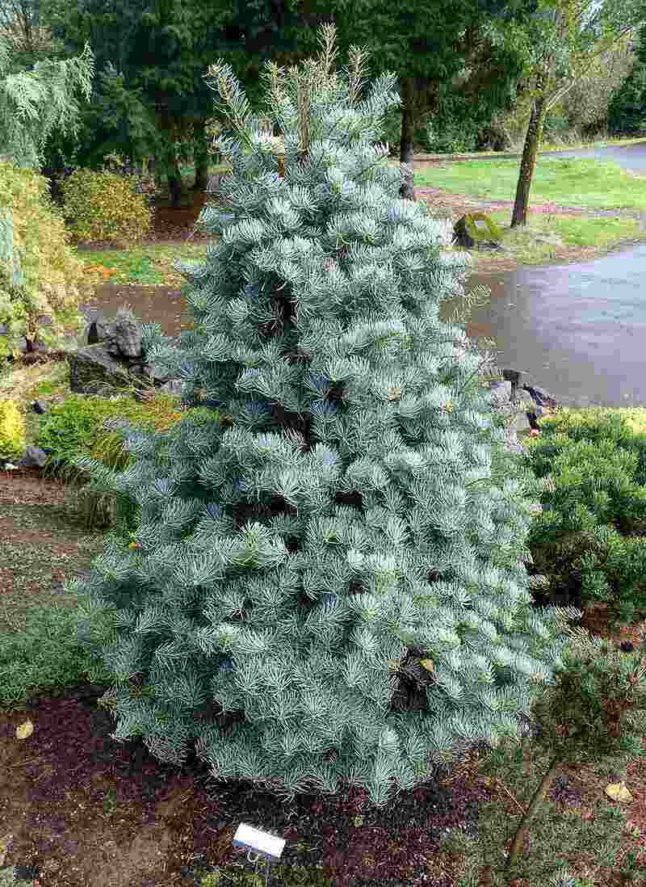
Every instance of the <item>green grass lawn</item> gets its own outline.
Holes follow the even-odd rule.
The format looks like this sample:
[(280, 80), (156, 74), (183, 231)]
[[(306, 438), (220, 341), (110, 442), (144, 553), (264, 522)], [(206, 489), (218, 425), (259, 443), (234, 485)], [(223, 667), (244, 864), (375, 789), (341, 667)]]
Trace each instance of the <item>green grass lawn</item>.
[(607, 248), (619, 241), (639, 238), (641, 227), (639, 220), (634, 218), (618, 217), (612, 218), (604, 217), (552, 216), (532, 216), (532, 227), (536, 230), (551, 230), (562, 239), (565, 244), (571, 246)]
[(96, 532), (89, 532), (71, 516), (69, 507), (61, 502), (34, 505), (0, 500), (0, 523), (3, 540), (3, 561), (0, 570), (0, 582), (3, 592), (0, 598), (0, 632), (19, 629), (30, 607), (49, 605), (59, 606), (68, 605), (75, 600), (64, 589), (64, 581), (76, 577), (82, 569), (88, 569), (91, 559), (101, 550), (102, 536)]
[(510, 211), (491, 212), (491, 216), (503, 228), (503, 247), (521, 264), (539, 264), (570, 256), (575, 259), (578, 252), (591, 248), (602, 253), (624, 242), (646, 240), (646, 233), (642, 228), (638, 219), (622, 217), (612, 218), (538, 214), (529, 215), (527, 227), (509, 229)]
[(205, 257), (206, 245), (202, 243), (179, 242), (170, 244), (151, 244), (130, 247), (126, 250), (113, 249), (92, 251), (86, 250), (78, 251), (86, 272), (93, 282), (108, 282), (118, 284), (163, 285), (179, 285), (184, 279), (172, 268), (174, 261), (199, 262)]
[[(583, 207), (591, 209), (621, 209), (646, 210), (646, 176), (640, 177), (629, 174), (613, 162), (583, 159), (559, 159), (542, 157), (538, 159), (531, 192), (531, 204), (554, 203), (558, 205)], [(415, 185), (440, 188), (455, 193), (495, 200), (513, 200), (518, 176), (518, 160), (504, 160), (464, 161), (418, 170), (415, 175)]]
[[(546, 142), (541, 142), (540, 153), (592, 149), (612, 146), (625, 147), (646, 142), (646, 138), (639, 136), (628, 138), (620, 136), (609, 136), (592, 141), (581, 140)], [(443, 154), (458, 156), (473, 156), (477, 160), (477, 156), (496, 157), (502, 158), (506, 153), (521, 154), (523, 147), (523, 140), (511, 145), (503, 151), (486, 150), (471, 152), (464, 151), (446, 152), (428, 152), (432, 154)], [(423, 154), (427, 152), (419, 151)]]

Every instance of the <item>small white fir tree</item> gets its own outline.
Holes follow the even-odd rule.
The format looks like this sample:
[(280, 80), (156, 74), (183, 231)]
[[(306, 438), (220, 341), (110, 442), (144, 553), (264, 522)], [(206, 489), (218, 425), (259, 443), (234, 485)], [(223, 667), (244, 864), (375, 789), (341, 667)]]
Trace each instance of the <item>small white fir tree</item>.
[(112, 631), (94, 638), (115, 681), (111, 695), (120, 739), (140, 735), (157, 756), (180, 763), (193, 743), (217, 777), (253, 779), (266, 785), (334, 791), (340, 781), (362, 785), (381, 804), (393, 786), (410, 787), (432, 774), (434, 762), (459, 748), (517, 733), (519, 714), (529, 710), (533, 689), (549, 681), (559, 648), (557, 614), (533, 608), (525, 566), (529, 507), (518, 481), (494, 471), (502, 441), (478, 376), (478, 360), (460, 328), (440, 321), (439, 303), (459, 292), (460, 258), (444, 249), (446, 230), (422, 205), (399, 198), (400, 173), (379, 141), (384, 114), (398, 99), (393, 76), (364, 84), (361, 53), (353, 49), (347, 69), (336, 71), (333, 29), (326, 28), (320, 57), (288, 72), (269, 65), (266, 115), (256, 118), (228, 65), (215, 65), (208, 78), (230, 123), (218, 146), (232, 168), (222, 185), (222, 203), (205, 211), (204, 222), (216, 239), (202, 268), (188, 269), (193, 324), (174, 348), (147, 335), (147, 347), (161, 368), (182, 378), (184, 399), (202, 407), (165, 434), (129, 436), (133, 465), (111, 481), (137, 508), (131, 543), (115, 535), (82, 588), (108, 616)]

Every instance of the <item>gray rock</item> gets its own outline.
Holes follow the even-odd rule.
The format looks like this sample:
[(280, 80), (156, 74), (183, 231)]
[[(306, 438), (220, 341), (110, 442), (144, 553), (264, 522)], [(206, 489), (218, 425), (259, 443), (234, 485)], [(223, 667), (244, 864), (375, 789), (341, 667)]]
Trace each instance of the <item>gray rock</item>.
[(528, 410), (533, 410), (537, 408), (537, 404), (529, 393), (529, 392), (522, 388), (521, 388), (516, 391), (516, 395), (514, 401), (518, 406)]
[(542, 407), (555, 408), (559, 405), (556, 399), (546, 391), (538, 386), (524, 385), (523, 387), (531, 396), (535, 403)]
[(47, 454), (40, 448), (31, 444), (25, 450), (19, 462), (19, 467), (34, 468), (43, 468), (47, 461)]
[(545, 408), (538, 403), (526, 389), (519, 389), (517, 393), (517, 402), (520, 407), (524, 408), (529, 422), (532, 428), (539, 429), (539, 424), (538, 420), (544, 415)]
[(68, 360), (70, 371), (70, 387), (73, 392), (93, 394), (108, 394), (128, 386), (132, 381), (126, 366), (109, 353), (104, 343), (86, 346), (69, 355)]
[(175, 379), (170, 379), (161, 386), (160, 391), (170, 396), (181, 396), (182, 392), (182, 384), (181, 380)]
[(504, 449), (509, 452), (520, 455), (525, 453), (525, 449), (518, 439), (516, 431), (512, 428), (505, 428), (503, 433), (504, 435)]
[(106, 343), (108, 352), (114, 356), (120, 356), (131, 359), (142, 357), (142, 341), (140, 325), (132, 312), (128, 310), (119, 310), (106, 335)]
[(505, 380), (511, 382), (512, 388), (512, 395), (515, 395), (521, 383), (522, 377), (527, 375), (525, 371), (513, 369), (514, 368), (504, 368), (502, 371), (502, 375)]
[(90, 320), (86, 328), (85, 334), (85, 338), (88, 345), (96, 344), (105, 341), (110, 331), (110, 325), (107, 319), (102, 314), (98, 314)]
[(513, 431), (517, 434), (520, 433), (525, 433), (531, 430), (532, 426), (527, 414), (525, 411), (520, 411), (514, 418), (509, 427)]
[(512, 383), (509, 381), (496, 381), (491, 383), (489, 388), (491, 396), (491, 404), (494, 409), (498, 407), (504, 406), (510, 403), (512, 394)]

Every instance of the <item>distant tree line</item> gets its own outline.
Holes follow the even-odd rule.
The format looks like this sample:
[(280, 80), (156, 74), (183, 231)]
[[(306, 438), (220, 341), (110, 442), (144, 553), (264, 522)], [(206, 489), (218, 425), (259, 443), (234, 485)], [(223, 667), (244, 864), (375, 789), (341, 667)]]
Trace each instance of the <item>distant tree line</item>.
[[(47, 145), (39, 145), (40, 162), (52, 172), (71, 166), (101, 166), (106, 156), (119, 153), (136, 166), (145, 165), (167, 184), (170, 205), (179, 205), (185, 186), (184, 165), (194, 168), (194, 188), (204, 190), (210, 162), (209, 135), (214, 124), (211, 92), (203, 80), (208, 66), (217, 59), (228, 61), (252, 98), (259, 94), (262, 65), (269, 58), (288, 68), (314, 51), (318, 24), (333, 20), (341, 53), (356, 44), (368, 50), (370, 75), (392, 70), (398, 77), (402, 105), (390, 120), (388, 138), (402, 161), (409, 162), (415, 149), (446, 151), (507, 148), (511, 137), (532, 128), (537, 134), (565, 119), (583, 133), (604, 128), (609, 116), (612, 129), (634, 132), (643, 128), (646, 63), (643, 36), (636, 29), (645, 0), (325, 0), (0, 0), (0, 71), (15, 73), (30, 73), (37, 65), (83, 58), (92, 50), (94, 73), (89, 101), (80, 106), (72, 89), (75, 125), (48, 131)], [(412, 183), (403, 192), (412, 195)]]
[(400, 144), (401, 159), (410, 159), (415, 144), (425, 144), (429, 119), (435, 115), (443, 128), (452, 125), (466, 128), (476, 144), (485, 143), (492, 114), (513, 104), (523, 65), (523, 48), (515, 37), (519, 23), (530, 14), (532, 0), (359, 0), (139, 0), (1, 0), (0, 39), (10, 40), (24, 65), (47, 58), (78, 56), (88, 44), (94, 55), (95, 74), (91, 100), (80, 116), (80, 131), (51, 141), (46, 162), (51, 166), (100, 164), (107, 153), (121, 153), (137, 164), (151, 158), (159, 176), (166, 176), (171, 203), (180, 201), (182, 184), (180, 168), (185, 161), (195, 165), (195, 186), (204, 187), (208, 165), (206, 126), (212, 115), (212, 98), (202, 79), (209, 64), (219, 57), (229, 62), (253, 98), (258, 91), (260, 70), (267, 57), (289, 67), (313, 51), (317, 24), (334, 20), (341, 53), (355, 43), (369, 50), (371, 75), (390, 69), (397, 72), (404, 101), (400, 115), (392, 119), (391, 142)]

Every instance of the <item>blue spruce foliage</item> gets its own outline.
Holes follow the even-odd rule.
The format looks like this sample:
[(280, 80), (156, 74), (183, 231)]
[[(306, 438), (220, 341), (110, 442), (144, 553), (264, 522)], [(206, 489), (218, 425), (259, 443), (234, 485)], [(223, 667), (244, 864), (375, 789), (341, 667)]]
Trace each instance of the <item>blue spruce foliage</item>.
[(410, 787), (432, 775), (436, 762), (475, 743), (517, 734), (520, 713), (528, 711), (535, 690), (549, 681), (560, 650), (558, 613), (533, 608), (526, 569), (529, 505), (513, 472), (500, 473), (501, 439), (478, 375), (478, 358), (459, 327), (440, 321), (439, 303), (460, 293), (461, 259), (446, 248), (446, 228), (420, 204), (399, 199), (400, 173), (379, 141), (384, 113), (398, 100), (393, 76), (365, 85), (356, 52), (347, 69), (335, 70), (332, 34), (328, 29), (321, 57), (289, 72), (268, 66), (266, 111), (255, 117), (229, 67), (214, 65), (209, 81), (231, 124), (219, 146), (232, 168), (222, 184), (221, 206), (205, 209), (204, 221), (214, 237), (204, 267), (190, 271), (192, 326), (173, 347), (149, 330), (152, 354), (160, 369), (182, 379), (186, 402), (220, 406), (189, 412), (171, 431), (131, 438), (132, 465), (110, 482), (137, 507), (136, 545), (114, 534), (82, 588), (91, 611), (105, 616), (93, 640), (114, 680), (111, 697), (118, 738), (141, 736), (155, 755), (180, 763), (194, 746), (217, 777), (253, 779), (265, 785), (333, 791), (341, 780), (366, 787), (374, 801), (383, 803), (393, 787)]

